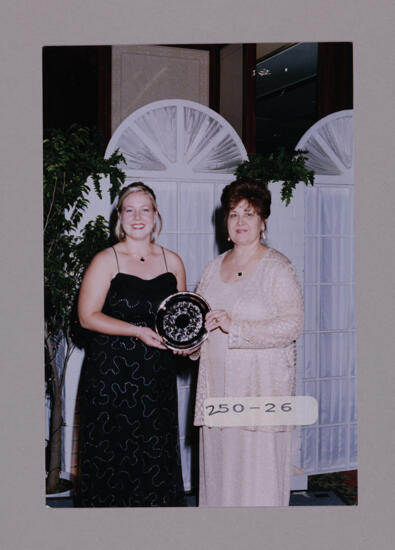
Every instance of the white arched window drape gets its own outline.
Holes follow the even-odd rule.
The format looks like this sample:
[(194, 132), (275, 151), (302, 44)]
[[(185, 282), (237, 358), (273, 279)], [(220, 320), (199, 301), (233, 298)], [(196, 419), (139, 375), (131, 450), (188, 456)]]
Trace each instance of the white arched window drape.
[(327, 116), (312, 126), (300, 140), (296, 148), (308, 150), (307, 166), (315, 171), (315, 185), (305, 189), (305, 209), (304, 286), (305, 308), (304, 352), (303, 371), (299, 373), (299, 388), (304, 394), (316, 397), (319, 403), (319, 418), (315, 426), (302, 427), (301, 466), (304, 471), (311, 474), (352, 469), (357, 466), (357, 448), (355, 355), (354, 288), (353, 142), (353, 110), (345, 110)]

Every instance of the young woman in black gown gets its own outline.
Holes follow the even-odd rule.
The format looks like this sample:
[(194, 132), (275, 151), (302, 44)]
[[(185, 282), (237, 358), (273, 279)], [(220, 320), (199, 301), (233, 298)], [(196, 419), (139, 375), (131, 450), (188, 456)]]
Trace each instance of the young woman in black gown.
[(81, 326), (93, 332), (81, 374), (80, 400), (79, 471), (76, 490), (75, 505), (81, 507), (171, 506), (182, 506), (184, 493), (182, 478), (178, 434), (177, 387), (173, 354), (166, 349), (154, 328), (156, 310), (161, 300), (177, 291), (185, 290), (185, 271), (182, 261), (177, 254), (155, 244), (161, 221), (153, 191), (147, 186), (138, 182), (130, 185), (123, 190), (118, 203), (118, 222), (115, 230), (119, 243), (97, 254), (86, 271), (81, 287), (78, 308)]

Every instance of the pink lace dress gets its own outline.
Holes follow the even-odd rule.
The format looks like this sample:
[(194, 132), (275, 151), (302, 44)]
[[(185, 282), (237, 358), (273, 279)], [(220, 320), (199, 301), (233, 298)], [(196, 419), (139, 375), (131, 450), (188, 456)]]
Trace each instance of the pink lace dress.
[(295, 272), (288, 259), (274, 249), (269, 249), (253, 273), (246, 278), (230, 283), (224, 283), (219, 275), (223, 254), (208, 265), (202, 277), (198, 290), (206, 299), (213, 309), (226, 309), (232, 318), (232, 326), (228, 335), (218, 329), (212, 332), (202, 348), (196, 403), (195, 424), (200, 425), (200, 461), (199, 506), (287, 506), (289, 502), (291, 473), (292, 432), (289, 426), (264, 426), (213, 428), (206, 427), (202, 416), (203, 402), (206, 397), (277, 395), (292, 395), (295, 389), (295, 340), (303, 326), (303, 305), (300, 287), (296, 279)]

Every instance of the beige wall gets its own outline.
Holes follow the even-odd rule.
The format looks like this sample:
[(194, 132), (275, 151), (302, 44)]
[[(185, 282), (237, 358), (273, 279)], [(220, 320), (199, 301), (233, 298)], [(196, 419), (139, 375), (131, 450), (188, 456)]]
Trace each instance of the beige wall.
[(257, 60), (261, 59), (261, 58), (266, 56), (272, 52), (286, 46), (290, 46), (292, 44), (290, 43), (258, 43), (256, 46), (256, 56)]
[(163, 99), (185, 99), (195, 101), (207, 106), (209, 102), (209, 51), (160, 46), (112, 46), (112, 133), (123, 120), (138, 108), (151, 102)]
[[(150, 102), (165, 99), (185, 99), (195, 101), (207, 106), (209, 105), (209, 51), (165, 46), (112, 46), (112, 133), (126, 117), (140, 107)], [(242, 44), (231, 44), (221, 49), (220, 56), (220, 113), (235, 129), (242, 138), (243, 98), (243, 51)], [(287, 43), (257, 43), (257, 60), (278, 49), (291, 44)]]
[(243, 49), (242, 44), (232, 44), (221, 49), (220, 56), (220, 113), (234, 128), (242, 139), (243, 109)]

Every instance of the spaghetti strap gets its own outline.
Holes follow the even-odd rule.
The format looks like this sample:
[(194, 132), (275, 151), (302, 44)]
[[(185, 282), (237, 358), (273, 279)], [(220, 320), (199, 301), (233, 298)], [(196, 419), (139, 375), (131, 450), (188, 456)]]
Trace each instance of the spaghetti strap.
[(113, 249), (115, 256), (117, 264), (118, 272), (119, 273), (120, 271), (118, 259), (117, 254), (114, 247), (112, 246), (110, 247)]
[(161, 246), (162, 250), (162, 251), (164, 259), (166, 270), (166, 272), (168, 272), (168, 268), (165, 254), (163, 246), (162, 248)]

